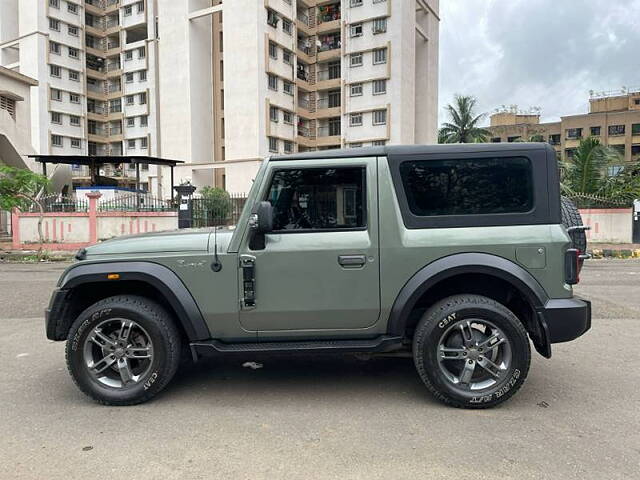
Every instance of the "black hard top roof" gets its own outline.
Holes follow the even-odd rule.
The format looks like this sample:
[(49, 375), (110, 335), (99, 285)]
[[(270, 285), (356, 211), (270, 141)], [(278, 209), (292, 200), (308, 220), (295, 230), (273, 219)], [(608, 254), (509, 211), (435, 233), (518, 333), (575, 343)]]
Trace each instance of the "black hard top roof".
[(511, 143), (487, 143), (420, 145), (396, 145), (372, 147), (340, 149), (325, 150), (270, 157), (269, 161), (280, 161), (314, 159), (327, 159), (384, 156), (428, 154), (443, 154), (470, 153), (477, 152), (481, 153), (530, 150), (542, 150), (551, 148), (548, 144), (541, 142), (530, 143), (524, 142), (515, 142)]

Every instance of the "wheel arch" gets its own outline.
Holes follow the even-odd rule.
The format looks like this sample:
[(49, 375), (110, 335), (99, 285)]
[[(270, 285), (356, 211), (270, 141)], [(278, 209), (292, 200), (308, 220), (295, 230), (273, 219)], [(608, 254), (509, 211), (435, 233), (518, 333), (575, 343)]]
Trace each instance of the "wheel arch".
[(407, 337), (419, 319), (422, 309), (451, 294), (460, 293), (469, 293), (485, 295), (507, 305), (522, 320), (538, 351), (546, 356), (548, 342), (544, 326), (536, 312), (544, 306), (548, 299), (546, 292), (533, 276), (514, 262), (499, 256), (482, 253), (464, 253), (444, 257), (427, 265), (414, 274), (401, 289), (392, 307), (388, 324), (388, 334)]
[[(176, 317), (177, 325), (189, 341), (205, 340), (210, 337), (209, 329), (194, 299), (180, 278), (168, 268), (155, 262), (115, 262), (74, 265), (64, 273), (58, 284), (58, 295), (54, 294), (49, 309), (47, 328), (47, 336), (54, 340), (64, 340), (75, 318), (85, 308), (101, 299), (118, 294), (133, 294), (146, 296), (163, 306)], [(109, 278), (108, 274), (118, 274), (117, 279)]]

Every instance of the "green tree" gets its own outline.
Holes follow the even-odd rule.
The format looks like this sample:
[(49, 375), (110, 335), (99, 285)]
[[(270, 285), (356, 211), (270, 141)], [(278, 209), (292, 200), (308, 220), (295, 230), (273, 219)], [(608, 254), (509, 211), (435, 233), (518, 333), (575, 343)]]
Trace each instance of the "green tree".
[(28, 209), (31, 205), (35, 205), (38, 209), (40, 214), (38, 222), (38, 233), (41, 246), (44, 242), (44, 238), (42, 230), (42, 225), (44, 214), (44, 208), (38, 199), (38, 195), (49, 183), (48, 179), (44, 176), (35, 173), (27, 169), (21, 169), (5, 166), (0, 166), (0, 209), (5, 210), (12, 210), (13, 208)]
[(449, 104), (446, 108), (450, 118), (449, 121), (443, 124), (438, 133), (438, 143), (482, 143), (488, 140), (490, 133), (487, 129), (478, 126), (479, 122), (485, 117), (485, 113), (477, 114), (474, 111), (477, 101), (475, 97), (471, 96), (454, 95), (454, 105)]
[(629, 165), (623, 166), (623, 160), (620, 154), (615, 149), (601, 144), (597, 138), (589, 137), (582, 139), (572, 155), (561, 162), (561, 186), (563, 194), (573, 199), (577, 205), (583, 208), (611, 205), (629, 206), (633, 200), (640, 197), (640, 168)]
[(231, 210), (231, 199), (229, 193), (220, 188), (205, 186), (200, 189), (200, 194), (204, 201), (204, 204), (209, 216), (212, 216), (214, 220), (226, 220)]

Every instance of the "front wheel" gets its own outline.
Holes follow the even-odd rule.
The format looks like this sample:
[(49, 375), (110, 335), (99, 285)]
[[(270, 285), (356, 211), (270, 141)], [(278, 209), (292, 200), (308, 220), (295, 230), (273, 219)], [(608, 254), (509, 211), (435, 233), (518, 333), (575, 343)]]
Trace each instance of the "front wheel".
[(81, 313), (70, 329), (66, 349), (67, 366), (72, 377), (80, 390), (100, 403), (111, 405), (132, 405), (147, 401), (161, 391), (173, 377), (179, 364), (181, 347), (180, 335), (168, 313), (158, 304), (146, 298), (132, 295), (120, 295), (107, 298), (96, 303)]
[(512, 396), (523, 384), (529, 369), (531, 353), (526, 330), (516, 316), (503, 305), (489, 298), (477, 295), (456, 295), (440, 301), (427, 310), (416, 328), (413, 344), (414, 361), (420, 377), (433, 395), (442, 402), (452, 406), (466, 408), (488, 408), (503, 402)]

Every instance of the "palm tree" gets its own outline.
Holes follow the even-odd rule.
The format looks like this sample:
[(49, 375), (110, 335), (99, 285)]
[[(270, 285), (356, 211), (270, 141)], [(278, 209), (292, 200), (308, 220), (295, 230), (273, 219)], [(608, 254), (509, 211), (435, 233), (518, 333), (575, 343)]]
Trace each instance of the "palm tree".
[(615, 149), (601, 144), (597, 138), (588, 137), (581, 140), (573, 155), (561, 163), (561, 186), (563, 194), (571, 198), (581, 207), (622, 205), (627, 206), (636, 198), (640, 198), (640, 169), (629, 166), (624, 166), (620, 169), (611, 167), (620, 167), (623, 161), (620, 155)]
[(477, 101), (475, 97), (471, 96), (454, 95), (454, 105), (448, 104), (446, 109), (450, 117), (450, 121), (443, 124), (438, 133), (438, 139), (439, 143), (479, 143), (486, 142), (491, 133), (485, 128), (478, 127), (478, 123), (485, 117), (484, 113), (476, 115), (474, 111)]

